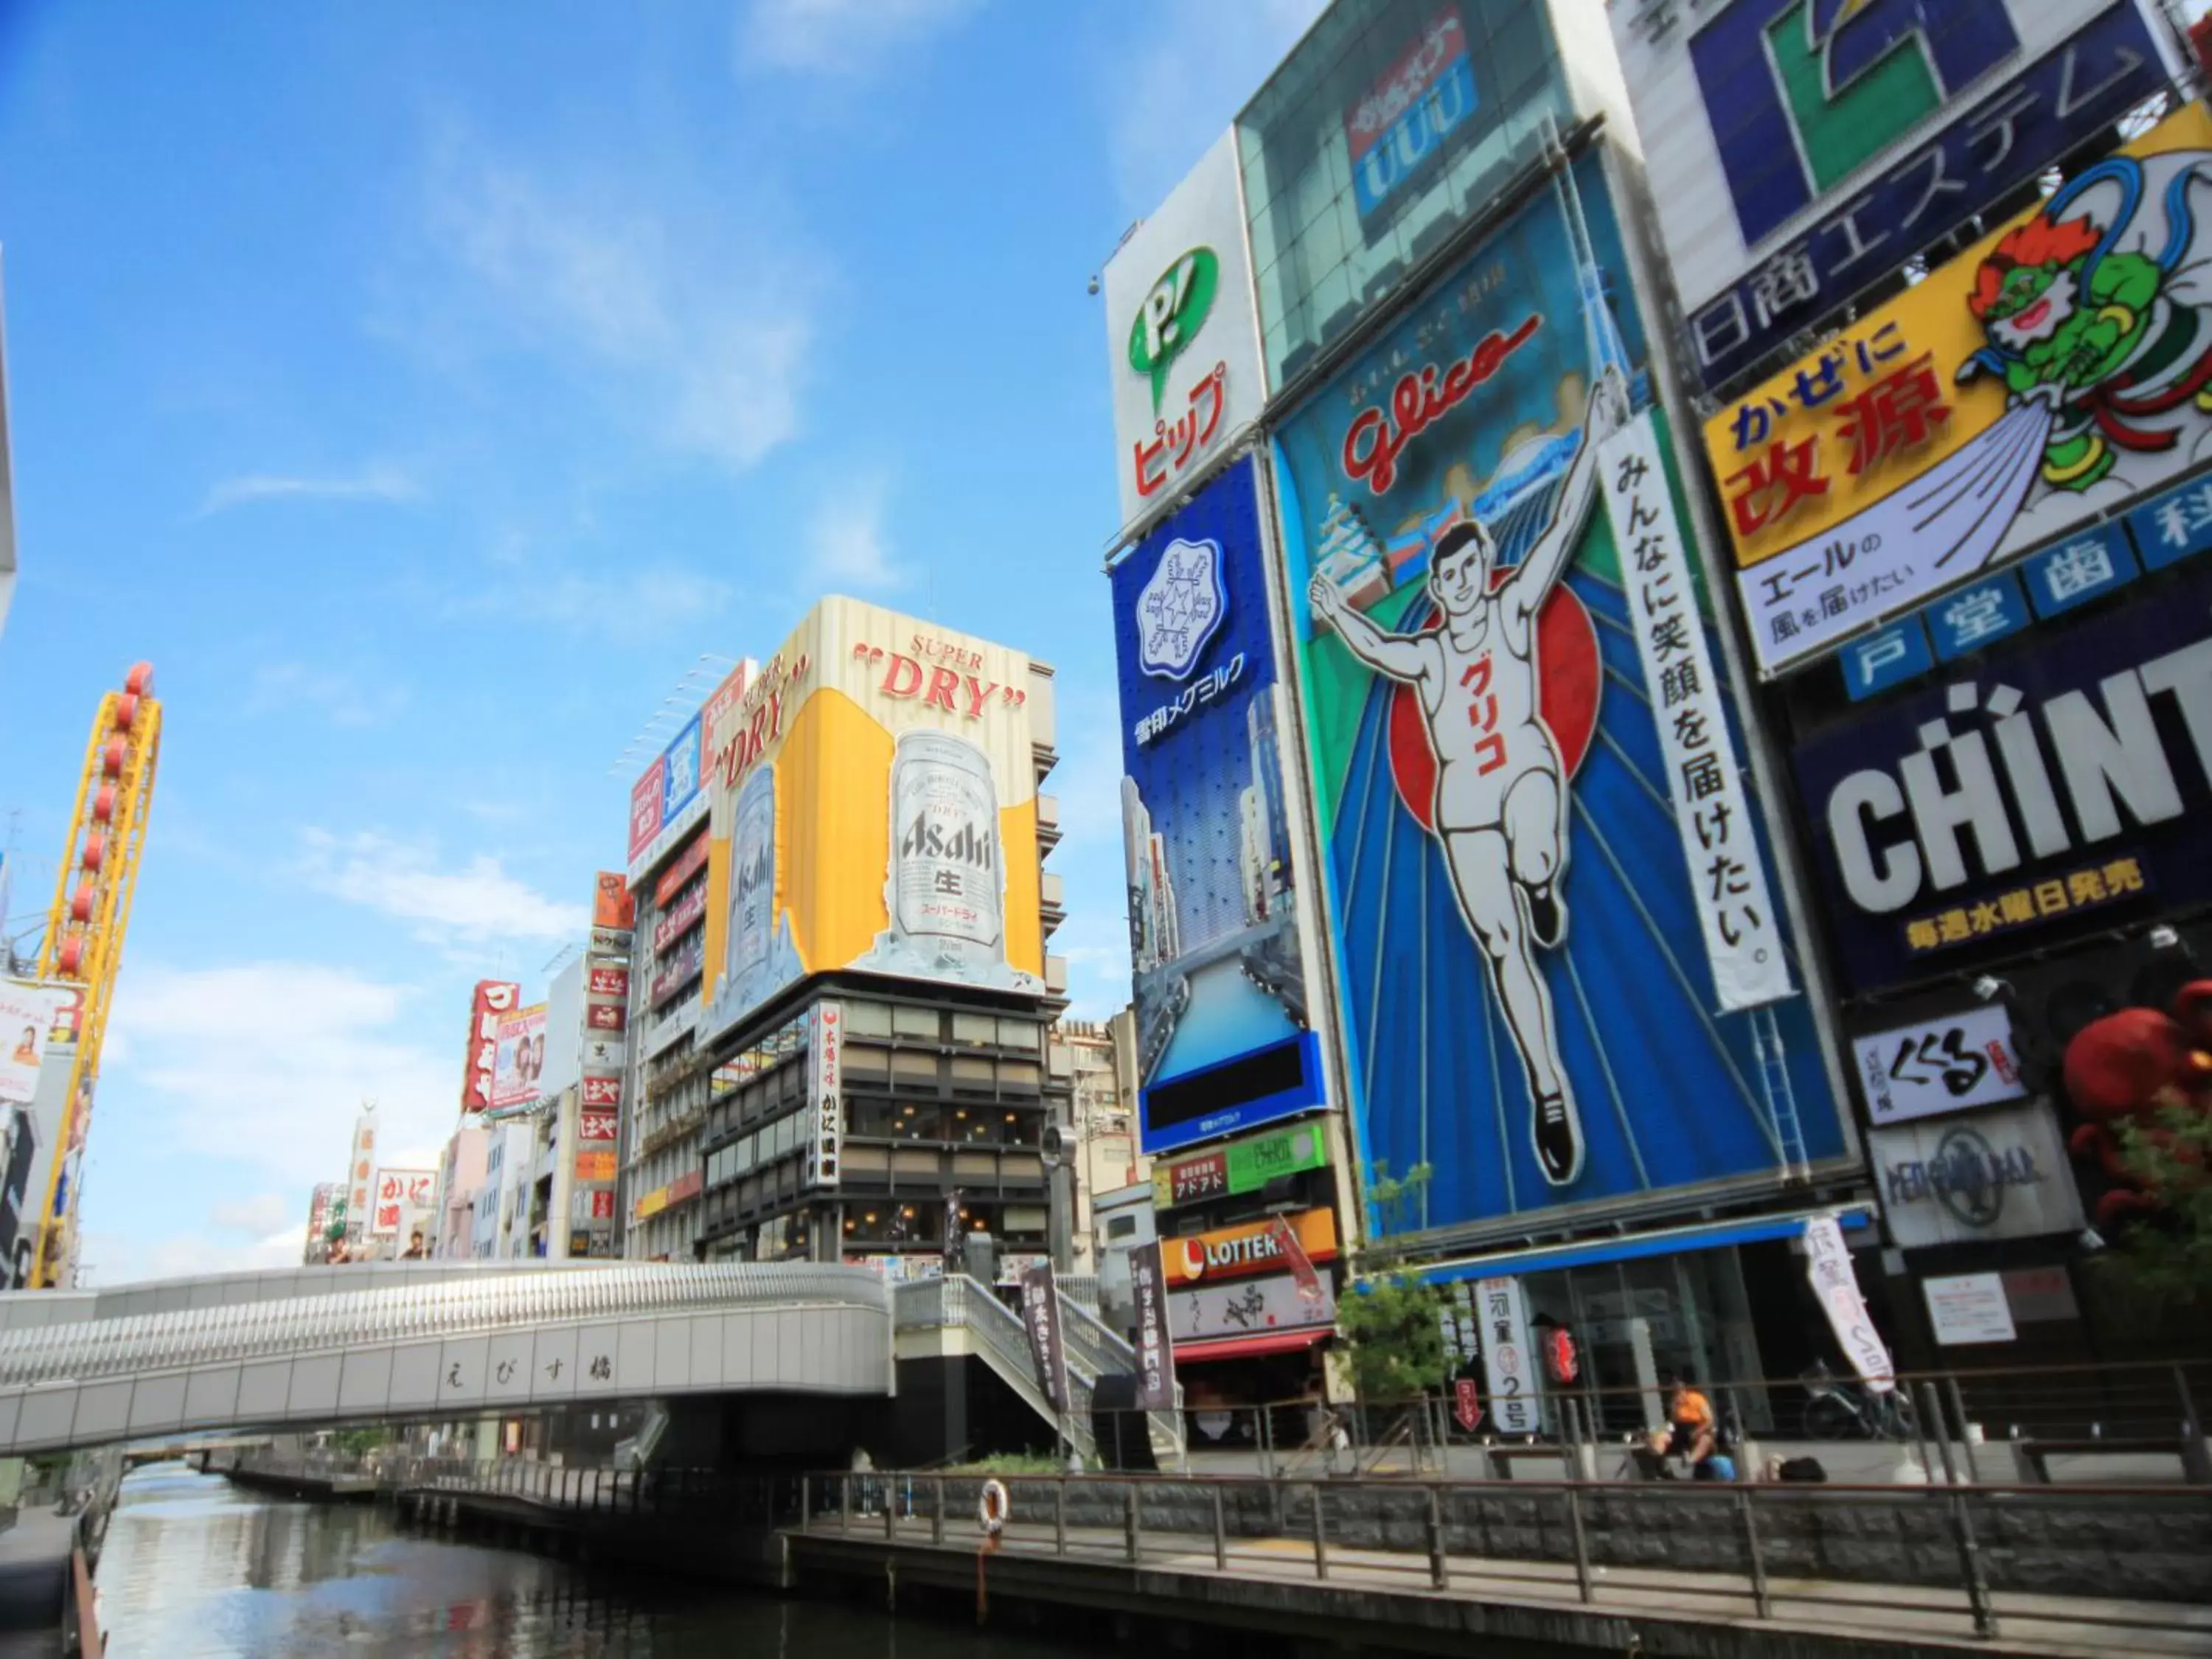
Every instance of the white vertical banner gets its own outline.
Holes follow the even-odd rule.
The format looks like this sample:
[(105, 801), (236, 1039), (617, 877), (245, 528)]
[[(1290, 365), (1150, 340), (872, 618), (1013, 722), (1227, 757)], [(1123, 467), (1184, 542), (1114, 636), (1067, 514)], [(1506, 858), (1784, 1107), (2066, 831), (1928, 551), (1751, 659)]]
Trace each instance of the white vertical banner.
[(1500, 1433), (1539, 1433), (1542, 1426), (1542, 1404), (1538, 1390), (1536, 1358), (1528, 1340), (1525, 1302), (1516, 1277), (1482, 1279), (1475, 1285), (1475, 1300), (1480, 1330), (1482, 1355), (1493, 1421)]
[(1804, 1236), (1808, 1279), (1844, 1353), (1870, 1393), (1887, 1392), (1895, 1388), (1893, 1365), (1889, 1352), (1875, 1329), (1861, 1291), (1840, 1227), (1834, 1216), (1820, 1216), (1807, 1222)]
[(1667, 772), (1667, 786), (1694, 895), (1719, 1009), (1729, 1012), (1755, 1007), (1795, 994), (1754, 828), (1753, 810), (1742, 784), (1651, 414), (1647, 409), (1600, 446), (1599, 470), (1615, 538), (1619, 567)]

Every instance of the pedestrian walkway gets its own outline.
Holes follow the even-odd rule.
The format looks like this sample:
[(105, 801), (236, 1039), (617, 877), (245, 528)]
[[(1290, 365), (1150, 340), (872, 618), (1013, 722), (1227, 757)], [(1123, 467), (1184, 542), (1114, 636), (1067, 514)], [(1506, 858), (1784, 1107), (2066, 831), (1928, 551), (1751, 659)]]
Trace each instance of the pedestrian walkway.
[[(1744, 1653), (1775, 1651), (1769, 1638), (1810, 1633), (1884, 1654), (1958, 1650), (2039, 1656), (2138, 1656), (2150, 1659), (2212, 1655), (2212, 1606), (2033, 1593), (1792, 1577), (1765, 1572), (1695, 1571), (1336, 1546), (1322, 1534), (1193, 1538), (1187, 1533), (1058, 1523), (1036, 1518), (1034, 1501), (1028, 1517), (1008, 1522), (984, 1566), (1013, 1595), (1025, 1569), (1082, 1570), (1165, 1613), (1162, 1597), (1252, 1612), (1255, 1591), (1282, 1616), (1325, 1615), (1332, 1605), (1358, 1607), (1367, 1623), (1436, 1630), (1440, 1603), (1479, 1617), (1480, 1632), (1577, 1641), (1620, 1651), (1632, 1640), (1650, 1647), (1653, 1626), (1700, 1627), (1706, 1652), (1714, 1626), (1737, 1632)], [(964, 1510), (935, 1516), (933, 1503), (884, 1507), (874, 1496), (847, 1513), (811, 1515), (793, 1534), (811, 1545), (896, 1557), (901, 1578), (913, 1579), (921, 1552), (957, 1574), (985, 1549), (986, 1534)], [(1528, 1616), (1516, 1631), (1500, 1627), (1516, 1613)], [(1169, 1591), (1155, 1575), (1168, 1575), (1178, 1587)]]

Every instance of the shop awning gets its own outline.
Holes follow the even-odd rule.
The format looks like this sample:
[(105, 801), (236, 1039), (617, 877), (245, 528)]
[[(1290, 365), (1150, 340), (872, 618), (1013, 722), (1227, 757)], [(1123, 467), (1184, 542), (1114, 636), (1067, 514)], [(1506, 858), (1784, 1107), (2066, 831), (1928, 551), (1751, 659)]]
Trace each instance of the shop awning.
[(1808, 1220), (1832, 1213), (1846, 1232), (1870, 1224), (1870, 1213), (1862, 1206), (1841, 1210), (1814, 1209), (1786, 1215), (1750, 1218), (1531, 1249), (1504, 1250), (1434, 1264), (1418, 1270), (1422, 1279), (1438, 1283), (1499, 1275), (1516, 1275), (1801, 1237)]
[(1245, 1358), (1307, 1348), (1334, 1334), (1334, 1326), (1323, 1326), (1175, 1345), (1172, 1356), (1176, 1364)]

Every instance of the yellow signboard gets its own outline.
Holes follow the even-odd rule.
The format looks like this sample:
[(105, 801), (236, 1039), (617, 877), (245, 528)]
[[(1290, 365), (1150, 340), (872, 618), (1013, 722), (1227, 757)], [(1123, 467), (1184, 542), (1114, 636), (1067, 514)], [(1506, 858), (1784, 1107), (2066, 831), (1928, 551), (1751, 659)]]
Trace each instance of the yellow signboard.
[(1041, 993), (1044, 988), (1036, 820), (1036, 767), (1028, 709), (1031, 668), (1026, 654), (856, 600), (830, 597), (811, 611), (734, 707), (707, 732), (712, 793), (702, 1036), (713, 1036), (797, 978), (830, 969), (851, 969)]
[(575, 1158), (574, 1176), (578, 1181), (602, 1182), (612, 1181), (615, 1177), (615, 1153), (609, 1152), (579, 1152)]
[(1722, 493), (1749, 629), (1763, 668), (1770, 673), (1838, 642), (2185, 472), (2212, 451), (2212, 117), (2195, 104), (2067, 183), (2034, 210), (2021, 215), (1706, 422), (1704, 441)]

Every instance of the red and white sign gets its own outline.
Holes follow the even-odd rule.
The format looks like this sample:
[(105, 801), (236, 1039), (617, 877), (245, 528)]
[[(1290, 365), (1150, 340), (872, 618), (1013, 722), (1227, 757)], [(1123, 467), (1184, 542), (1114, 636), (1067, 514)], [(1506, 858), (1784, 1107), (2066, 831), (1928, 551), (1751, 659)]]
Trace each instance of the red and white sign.
[[(706, 866), (710, 839), (703, 830), (671, 863), (656, 881), (654, 888), (654, 902), (657, 908), (664, 909), (685, 884)], [(711, 772), (715, 762), (710, 751), (708, 763)]]
[(610, 1141), (617, 1139), (618, 1131), (618, 1113), (613, 1110), (588, 1109), (580, 1112), (578, 1135), (580, 1141)]
[(621, 1031), (626, 1028), (626, 1010), (622, 1004), (603, 1003), (588, 1006), (586, 1012), (586, 1025), (592, 1030)]
[(629, 970), (625, 967), (594, 965), (588, 969), (587, 991), (592, 996), (606, 996), (626, 999), (629, 988)]
[(464, 1113), (481, 1111), (493, 1104), (493, 1085), (496, 1059), (499, 1019), (520, 1006), (520, 986), (514, 982), (483, 981), (474, 987), (462, 1101)]
[(684, 894), (675, 905), (656, 919), (652, 932), (652, 949), (656, 957), (666, 951), (669, 945), (700, 923), (705, 914), (707, 900), (705, 883), (698, 883)]
[(583, 1106), (619, 1109), (622, 1094), (622, 1082), (619, 1077), (586, 1078), (581, 1080)]
[(1477, 1381), (1471, 1377), (1460, 1377), (1454, 1382), (1454, 1418), (1465, 1431), (1472, 1432), (1478, 1429), (1484, 1417)]
[(394, 1237), (421, 1226), (429, 1212), (436, 1172), (425, 1170), (385, 1169), (378, 1170), (369, 1231), (374, 1237)]
[(603, 1188), (591, 1192), (591, 1216), (593, 1220), (611, 1220), (614, 1215), (615, 1194), (611, 1188)]
[(628, 857), (633, 864), (661, 829), (667, 759), (665, 755), (657, 759), (634, 784), (630, 798)]

